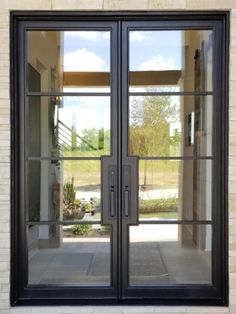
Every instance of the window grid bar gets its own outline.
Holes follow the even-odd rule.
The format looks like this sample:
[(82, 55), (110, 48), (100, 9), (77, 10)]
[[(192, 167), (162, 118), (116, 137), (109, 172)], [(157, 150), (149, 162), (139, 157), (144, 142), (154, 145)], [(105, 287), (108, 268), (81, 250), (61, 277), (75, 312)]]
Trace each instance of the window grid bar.
[(69, 96), (90, 96), (88, 97), (95, 96), (111, 96), (111, 93), (109, 92), (97, 93), (81, 92), (26, 92), (26, 96), (42, 96), (55, 97), (60, 96), (58, 97)]
[(158, 157), (139, 157), (139, 160), (211, 160), (215, 159), (211, 156), (180, 156), (179, 157), (177, 156), (163, 157), (165, 156), (161, 157), (162, 156)]
[(129, 96), (213, 96), (214, 94), (214, 92), (193, 92), (195, 91), (189, 92), (170, 92), (166, 91), (168, 92), (129, 92)]
[[(208, 92), (198, 92), (194, 91), (190, 92), (171, 92), (165, 91), (167, 92), (129, 92), (129, 96), (213, 96), (215, 92), (206, 91)], [(111, 96), (111, 92), (100, 92), (102, 93), (97, 92), (91, 93), (93, 92), (28, 92), (30, 91), (26, 92), (26, 96), (47, 96), (52, 97), (59, 96), (63, 97), (64, 96)]]
[(101, 160), (101, 157), (28, 157), (27, 160), (30, 161), (37, 161), (46, 160), (50, 161), (67, 160), (73, 160), (77, 161), (82, 160)]
[(175, 220), (150, 220), (144, 221), (146, 220), (139, 219), (139, 225), (142, 224), (174, 224), (183, 225), (187, 224), (192, 225), (211, 225), (212, 223), (212, 221), (210, 220)]
[[(139, 160), (213, 160), (214, 158), (210, 156), (197, 156), (199, 157), (191, 156), (177, 156), (163, 157), (159, 156), (161, 157), (138, 157)], [(28, 157), (27, 160), (30, 161), (36, 161), (47, 160), (51, 161), (66, 160), (101, 160), (101, 157)]]
[(50, 220), (48, 221), (26, 221), (26, 225), (70, 225), (81, 224), (83, 225), (88, 224), (92, 225), (93, 224), (101, 224), (101, 220), (97, 220), (91, 221), (92, 220), (84, 221), (76, 220), (60, 221), (62, 220), (54, 221)]
[[(182, 225), (186, 224), (193, 225), (197, 224), (202, 225), (211, 225), (213, 221), (209, 220), (157, 220), (149, 220), (147, 221), (139, 220), (139, 225), (142, 224), (175, 224)], [(50, 220), (48, 221), (26, 221), (27, 226), (28, 225), (63, 225), (88, 224), (101, 224), (101, 220), (97, 220), (91, 221), (92, 220), (84, 221), (76, 220), (60, 221), (62, 220), (54, 221)]]

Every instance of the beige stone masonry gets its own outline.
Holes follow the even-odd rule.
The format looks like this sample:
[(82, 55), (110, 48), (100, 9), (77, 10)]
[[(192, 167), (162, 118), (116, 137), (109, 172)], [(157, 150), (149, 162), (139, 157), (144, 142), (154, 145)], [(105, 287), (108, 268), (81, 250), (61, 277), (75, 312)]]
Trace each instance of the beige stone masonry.
[(236, 1), (234, 0), (187, 0), (186, 4), (188, 5), (185, 7), (189, 10), (196, 10), (200, 9), (203, 10), (207, 10), (212, 9), (212, 10), (231, 9), (235, 9), (236, 7)]
[(229, 313), (229, 309), (227, 307), (223, 308), (219, 307), (204, 307), (200, 306), (199, 308), (198, 306), (196, 310), (196, 307), (187, 307), (187, 311), (185, 312), (190, 313), (192, 313), (190, 314), (195, 313)]
[(52, 0), (52, 9), (55, 10), (74, 10), (76, 7), (76, 10), (102, 10), (103, 8), (103, 0), (80, 0), (82, 1), (74, 0), (66, 0), (68, 1), (60, 0)]
[(0, 314), (9, 314), (9, 310), (0, 309)]
[(104, 10), (110, 10), (114, 11), (115, 10), (147, 10), (148, 8), (148, 0), (132, 0), (128, 1), (124, 0), (104, 0), (104, 2), (103, 6)]
[[(9, 80), (9, 75), (5, 75), (7, 76), (0, 76), (0, 84), (3, 83), (7, 83), (8, 85), (7, 89), (8, 87), (9, 89), (10, 78)], [(0, 105), (1, 107), (1, 103), (0, 101)]]
[[(232, 81), (236, 81), (236, 65), (235, 64), (231, 64), (230, 69), (230, 78)], [(230, 93), (234, 92), (234, 96), (235, 95), (235, 91), (230, 91), (232, 92)], [(235, 44), (236, 46), (236, 42), (235, 40)]]
[[(9, 110), (10, 113), (10, 99), (5, 100), (7, 99), (0, 99), (0, 106), (1, 110), (3, 108), (8, 108)], [(9, 74), (7, 77), (10, 82), (9, 78)], [(0, 79), (2, 77), (0, 74)]]
[(236, 46), (232, 46), (231, 44), (231, 50), (230, 48), (231, 52), (232, 53), (236, 53)]
[(148, 7), (149, 10), (175, 10), (186, 9), (186, 0), (149, 0)]
[[(232, 121), (234, 124), (233, 120), (234, 122), (236, 119), (236, 107), (233, 107), (229, 109), (229, 120)], [(232, 139), (232, 135), (231, 134), (229, 141), (230, 139), (230, 143), (228, 144), (233, 145)]]
[(0, 9), (11, 10), (49, 10), (52, 8), (51, 1), (52, 0), (39, 0), (35, 1), (29, 0), (1, 0), (0, 3)]

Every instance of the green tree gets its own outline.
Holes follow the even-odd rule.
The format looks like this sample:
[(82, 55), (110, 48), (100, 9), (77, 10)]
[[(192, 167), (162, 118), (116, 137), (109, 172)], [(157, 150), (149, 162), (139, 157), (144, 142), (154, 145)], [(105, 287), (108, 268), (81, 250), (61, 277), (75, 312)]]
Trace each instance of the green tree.
[(100, 150), (104, 150), (104, 153), (109, 151), (110, 143), (110, 130), (104, 130), (103, 128), (99, 129), (91, 128), (92, 129), (87, 129), (83, 130), (83, 132), (81, 136), (81, 142), (79, 146), (79, 150), (83, 151)]
[(136, 154), (140, 156), (169, 156), (170, 145), (176, 145), (179, 141), (179, 134), (175, 132), (174, 136), (170, 136), (170, 123), (177, 121), (179, 114), (179, 108), (171, 100), (170, 96), (148, 96), (144, 97), (134, 97), (131, 102), (130, 119), (130, 153), (135, 155)]
[[(130, 140), (130, 155), (139, 155), (140, 157), (149, 156), (169, 156), (172, 147), (176, 148), (179, 144), (180, 140), (180, 136), (177, 129), (171, 137), (170, 130), (170, 123), (173, 123), (179, 120), (179, 107), (172, 101), (170, 96), (147, 96), (143, 97), (133, 97), (130, 106), (130, 128), (129, 132)], [(145, 160), (144, 167), (144, 183), (143, 181), (144, 188), (147, 184), (147, 168), (148, 164)]]
[(92, 150), (92, 146), (93, 147), (96, 149), (98, 149), (98, 130), (94, 128), (90, 128), (92, 129), (84, 129), (81, 138), (83, 139), (80, 144), (79, 148), (81, 151), (85, 151)]

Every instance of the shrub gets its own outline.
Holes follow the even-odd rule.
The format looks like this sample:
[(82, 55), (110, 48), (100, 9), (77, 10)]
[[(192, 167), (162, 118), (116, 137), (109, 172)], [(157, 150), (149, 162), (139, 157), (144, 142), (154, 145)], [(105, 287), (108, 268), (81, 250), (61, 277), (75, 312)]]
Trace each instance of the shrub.
[(63, 201), (65, 205), (67, 205), (71, 203), (74, 203), (76, 194), (74, 186), (74, 178), (72, 177), (71, 181), (66, 182), (63, 186)]
[(73, 234), (78, 235), (88, 235), (88, 234), (92, 229), (91, 225), (82, 224), (80, 225), (74, 225), (72, 229)]
[(90, 212), (91, 210), (91, 204), (87, 202), (88, 203), (83, 202), (82, 204), (81, 202), (81, 208), (86, 212)]
[(139, 209), (140, 213), (144, 213), (163, 212), (173, 212), (177, 210), (178, 203), (178, 199), (174, 197), (169, 197), (171, 198), (164, 198), (148, 200), (140, 200), (139, 203)]

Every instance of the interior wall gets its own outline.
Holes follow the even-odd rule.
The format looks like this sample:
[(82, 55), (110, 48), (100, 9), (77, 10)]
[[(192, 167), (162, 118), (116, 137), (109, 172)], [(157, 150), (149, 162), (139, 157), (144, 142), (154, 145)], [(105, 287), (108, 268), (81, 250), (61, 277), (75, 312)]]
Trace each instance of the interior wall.
[[(30, 65), (34, 67), (40, 74), (41, 78), (41, 91), (51, 91), (60, 90), (60, 73), (60, 67), (59, 69), (60, 61), (60, 33), (47, 31), (47, 32), (37, 31), (35, 32), (28, 32), (27, 45), (28, 43), (28, 58)], [(40, 199), (40, 220), (45, 221), (54, 219), (54, 207), (52, 195), (54, 193), (53, 186), (57, 183), (55, 169), (55, 164), (48, 160), (41, 160), (41, 176)], [(41, 156), (50, 156), (54, 153), (52, 124), (51, 109), (52, 104), (51, 102), (51, 98), (47, 97), (40, 97), (41, 113)], [(38, 226), (39, 239), (45, 240), (45, 246), (49, 245), (48, 239), (55, 237), (52, 233), (50, 227), (46, 226)]]
[[(202, 161), (187, 162), (183, 161), (181, 167), (181, 172), (182, 209), (182, 219), (186, 220), (199, 219), (211, 219), (211, 163)], [(185, 31), (183, 50), (184, 55), (183, 66), (183, 70), (181, 80), (181, 85), (184, 91), (195, 90), (195, 62), (196, 50), (200, 51), (200, 59), (204, 58), (202, 45), (209, 40), (209, 33), (200, 31)], [(198, 131), (195, 128), (194, 145), (186, 145), (184, 138), (182, 142), (182, 156), (210, 156), (212, 147), (211, 143), (212, 139), (212, 103), (210, 98), (200, 100), (202, 106), (204, 106), (204, 130)], [(201, 228), (197, 229), (191, 226), (180, 227), (183, 239), (189, 237), (193, 239), (199, 249), (204, 250), (210, 250), (211, 246), (211, 239), (209, 233), (205, 234), (205, 229)], [(196, 111), (195, 102), (198, 100), (194, 97), (183, 96), (181, 104), (181, 117), (183, 134), (186, 134), (186, 117), (193, 112), (195, 113), (194, 119), (196, 119)], [(205, 75), (201, 72), (204, 82), (206, 79), (205, 87), (210, 89), (209, 85), (210, 77), (207, 72), (211, 70), (211, 62), (209, 61)]]

